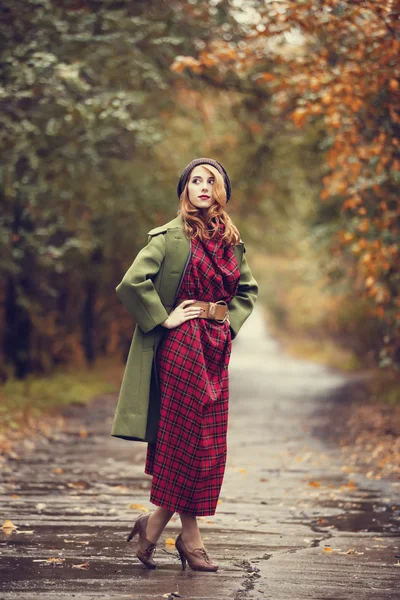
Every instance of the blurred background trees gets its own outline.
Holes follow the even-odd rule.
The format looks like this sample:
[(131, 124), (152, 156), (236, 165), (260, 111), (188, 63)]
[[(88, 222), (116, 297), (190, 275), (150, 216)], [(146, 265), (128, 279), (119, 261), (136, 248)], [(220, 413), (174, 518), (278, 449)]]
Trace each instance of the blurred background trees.
[(350, 367), (364, 365), (396, 369), (400, 361), (399, 179), (399, 7), (396, 1), (360, 2), (303, 0), (274, 2), (210, 0), (132, 2), (29, 0), (17, 3), (5, 0), (1, 9), (2, 65), (0, 263), (2, 378), (24, 378), (30, 373), (48, 373), (63, 365), (93, 365), (98, 357), (125, 356), (132, 335), (132, 321), (116, 298), (115, 287), (145, 241), (148, 229), (175, 216), (177, 208), (176, 184), (182, 169), (193, 157), (211, 156), (222, 162), (230, 174), (234, 192), (228, 208), (251, 252), (271, 326), (279, 331), (320, 340), (326, 349), (331, 339), (351, 353)]

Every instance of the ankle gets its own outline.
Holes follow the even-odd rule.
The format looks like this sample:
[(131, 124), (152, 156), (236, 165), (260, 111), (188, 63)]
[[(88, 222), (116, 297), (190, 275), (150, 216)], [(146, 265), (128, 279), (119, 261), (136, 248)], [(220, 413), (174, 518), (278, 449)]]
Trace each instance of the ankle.
[(149, 517), (146, 524), (145, 535), (147, 540), (153, 543), (157, 543), (161, 535), (163, 528), (159, 521), (153, 512)]
[(189, 551), (193, 551), (195, 548), (204, 547), (203, 544), (200, 534), (200, 532), (193, 534), (188, 533), (182, 531), (181, 536), (182, 541)]

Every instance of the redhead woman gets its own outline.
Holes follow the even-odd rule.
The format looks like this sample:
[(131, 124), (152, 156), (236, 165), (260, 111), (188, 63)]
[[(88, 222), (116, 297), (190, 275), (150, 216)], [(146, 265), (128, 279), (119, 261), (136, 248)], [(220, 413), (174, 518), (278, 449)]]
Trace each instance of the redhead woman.
[(148, 232), (148, 243), (140, 252), (116, 289), (118, 296), (131, 313), (136, 322), (113, 423), (111, 435), (118, 438), (148, 442), (144, 472), (152, 476), (150, 502), (157, 507), (154, 511), (138, 517), (128, 537), (128, 542), (138, 534), (136, 555), (147, 568), (156, 568), (154, 553), (161, 534), (175, 512), (179, 513), (182, 529), (175, 542), (184, 570), (187, 562), (192, 570), (216, 571), (219, 567), (210, 557), (202, 541), (196, 516), (215, 515), (226, 464), (229, 390), (228, 368), (233, 340), (252, 311), (258, 294), (258, 285), (251, 272), (245, 255), (246, 249), (238, 231), (225, 209), (231, 195), (231, 182), (225, 169), (216, 159), (198, 158), (191, 161), (182, 172), (177, 188), (179, 208), (173, 220)]

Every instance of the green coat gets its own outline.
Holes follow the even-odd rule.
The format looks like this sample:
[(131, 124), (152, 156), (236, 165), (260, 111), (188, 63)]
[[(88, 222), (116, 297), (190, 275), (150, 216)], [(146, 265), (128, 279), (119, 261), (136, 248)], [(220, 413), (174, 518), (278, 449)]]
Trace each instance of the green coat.
[[(133, 316), (136, 324), (127, 360), (111, 431), (112, 436), (124, 439), (152, 442), (156, 442), (160, 403), (155, 354), (159, 343), (166, 329), (160, 324), (166, 320), (174, 305), (186, 267), (189, 261), (191, 244), (184, 234), (180, 217), (175, 217), (172, 221), (148, 231), (148, 243), (138, 254), (116, 289), (117, 295)], [(240, 266), (240, 281), (236, 296), (228, 303), (231, 337), (235, 338), (244, 322), (252, 312), (258, 294), (258, 284), (252, 275), (246, 260), (244, 243), (241, 241), (233, 246), (236, 257)]]

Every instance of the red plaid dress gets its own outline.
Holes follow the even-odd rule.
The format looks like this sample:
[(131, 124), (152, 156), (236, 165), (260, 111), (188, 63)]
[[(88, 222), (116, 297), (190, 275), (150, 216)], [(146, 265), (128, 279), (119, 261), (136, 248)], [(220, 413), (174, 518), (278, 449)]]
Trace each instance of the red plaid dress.
[[(160, 386), (160, 418), (156, 444), (148, 444), (145, 473), (153, 475), (150, 497), (152, 503), (170, 510), (198, 515), (214, 515), (223, 479), (226, 461), (229, 389), (228, 370), (232, 343), (228, 320), (223, 323), (210, 319), (195, 317), (184, 322), (176, 328), (167, 330), (158, 348), (156, 359)], [(189, 298), (205, 301), (231, 300), (237, 292), (240, 275), (240, 271), (232, 246), (222, 241), (221, 234), (225, 228), (223, 222), (215, 237), (204, 242), (192, 237), (192, 252), (175, 305)]]

